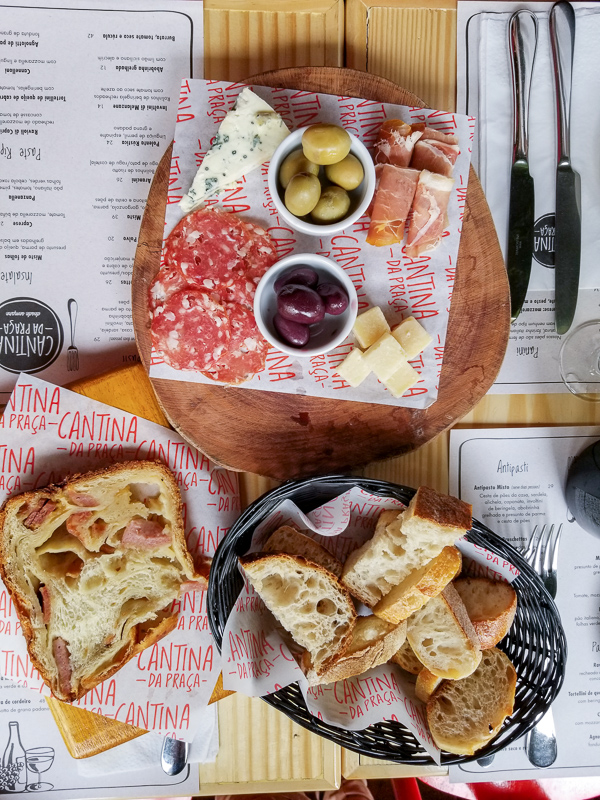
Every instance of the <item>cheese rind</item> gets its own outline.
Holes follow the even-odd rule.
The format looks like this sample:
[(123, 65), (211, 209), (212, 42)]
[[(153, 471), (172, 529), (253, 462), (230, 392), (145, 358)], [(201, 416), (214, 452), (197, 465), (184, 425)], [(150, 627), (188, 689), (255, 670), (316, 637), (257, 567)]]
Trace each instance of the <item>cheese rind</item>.
[(180, 207), (187, 213), (199, 206), (206, 198), (231, 185), (252, 170), (270, 159), (280, 143), (291, 133), (279, 114), (246, 86), (239, 95), (233, 108), (227, 114), (221, 123), (212, 145), (202, 161), (187, 195), (180, 201)]

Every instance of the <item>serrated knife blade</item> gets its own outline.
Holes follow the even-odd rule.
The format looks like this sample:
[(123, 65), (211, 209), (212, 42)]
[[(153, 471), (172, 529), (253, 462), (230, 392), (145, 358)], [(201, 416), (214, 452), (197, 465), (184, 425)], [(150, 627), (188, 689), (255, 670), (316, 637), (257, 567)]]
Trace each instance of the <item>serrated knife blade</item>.
[(509, 46), (513, 95), (513, 161), (511, 173), (509, 208), (508, 238), (506, 256), (506, 265), (511, 297), (511, 321), (515, 320), (521, 311), (529, 283), (533, 253), (534, 239), (535, 206), (534, 183), (529, 171), (528, 158), (528, 121), (530, 89), (538, 37), (538, 25), (536, 16), (528, 10), (519, 10), (512, 15), (509, 21)]
[(580, 176), (571, 166), (569, 124), (573, 58), (575, 38), (575, 15), (571, 4), (563, 0), (552, 7), (549, 22), (557, 104), (557, 144), (558, 148), (556, 186), (555, 253), (555, 327), (558, 334), (564, 334), (570, 329), (576, 310), (579, 285), (581, 250), (581, 221)]

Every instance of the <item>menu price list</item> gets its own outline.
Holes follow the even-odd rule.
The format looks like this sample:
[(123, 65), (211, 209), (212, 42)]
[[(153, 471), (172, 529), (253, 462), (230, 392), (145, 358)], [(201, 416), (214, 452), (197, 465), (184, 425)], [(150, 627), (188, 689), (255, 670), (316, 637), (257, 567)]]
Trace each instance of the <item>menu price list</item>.
[(5, 403), (19, 372), (41, 373), (58, 384), (137, 360), (130, 303), (132, 267), (142, 215), (154, 172), (173, 136), (181, 78), (202, 70), (202, 3), (131, 0), (125, 3), (94, 2), (81, 9), (76, 2), (63, 2), (60, 8), (37, 2), (4, 5), (0, 27), (0, 401)]
[[(544, 777), (589, 776), (600, 775), (600, 617), (600, 539), (583, 530), (576, 522), (566, 505), (565, 490), (567, 472), (575, 457), (600, 437), (600, 429), (589, 427), (552, 428), (452, 431), (450, 441), (450, 492), (473, 505), (473, 516), (517, 548), (524, 548), (535, 526), (552, 525), (563, 527), (559, 551), (557, 605), (567, 639), (568, 651), (564, 685), (552, 707), (557, 736), (558, 756), (554, 765), (543, 772)], [(537, 779), (541, 773), (529, 763), (522, 739), (497, 754), (490, 766), (482, 767), (475, 762), (450, 768), (451, 780), (459, 782)]]

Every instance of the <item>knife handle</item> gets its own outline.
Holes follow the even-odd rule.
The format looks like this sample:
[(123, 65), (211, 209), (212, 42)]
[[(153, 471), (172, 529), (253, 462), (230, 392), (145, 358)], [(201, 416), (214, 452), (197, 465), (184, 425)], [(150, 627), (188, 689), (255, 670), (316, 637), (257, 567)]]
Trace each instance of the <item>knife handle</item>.
[(519, 10), (512, 15), (509, 21), (509, 46), (513, 95), (513, 161), (527, 159), (528, 149), (528, 111), (533, 67), (537, 45), (538, 33), (538, 24), (536, 16), (530, 10)]
[(575, 13), (570, 3), (563, 0), (553, 6), (550, 13), (549, 22), (551, 46), (556, 90), (557, 112), (557, 130), (558, 164), (570, 164), (570, 142), (569, 127), (573, 58), (575, 38)]

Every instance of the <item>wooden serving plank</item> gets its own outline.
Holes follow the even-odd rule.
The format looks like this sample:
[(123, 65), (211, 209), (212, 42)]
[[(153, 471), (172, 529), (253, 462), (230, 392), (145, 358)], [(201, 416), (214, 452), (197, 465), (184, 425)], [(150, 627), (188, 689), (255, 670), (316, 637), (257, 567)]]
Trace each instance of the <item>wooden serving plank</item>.
[(204, 74), (207, 79), (239, 81), (258, 72), (305, 64), (331, 66), (342, 66), (344, 57), (344, 0), (294, 0), (294, 4), (273, 0), (204, 0)]
[(456, 110), (456, 0), (346, 0), (346, 66), (387, 78), (420, 96), (428, 107), (450, 111)]
[[(173, 427), (214, 461), (232, 469), (254, 472), (280, 480), (334, 471), (347, 471), (370, 462), (411, 451), (437, 436), (470, 411), (491, 386), (500, 367), (509, 337), (509, 291), (505, 270), (492, 219), (476, 174), (471, 168), (438, 400), (425, 410), (292, 395), (159, 379), (151, 379), (160, 405)], [(133, 318), (138, 346), (144, 366), (150, 367), (150, 319), (147, 300), (149, 286), (159, 267), (170, 162), (167, 150), (155, 174), (141, 226), (133, 273)], [(424, 107), (420, 99), (387, 80), (362, 72), (338, 68), (315, 67), (280, 70), (247, 79), (249, 83), (362, 97), (376, 101)]]

